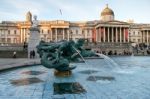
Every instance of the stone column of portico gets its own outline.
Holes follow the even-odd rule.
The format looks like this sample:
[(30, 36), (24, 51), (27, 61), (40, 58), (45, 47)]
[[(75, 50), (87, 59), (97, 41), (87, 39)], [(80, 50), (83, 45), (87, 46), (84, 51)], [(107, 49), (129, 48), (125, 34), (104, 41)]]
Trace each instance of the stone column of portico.
[(127, 37), (128, 35), (127, 39), (129, 43), (129, 29), (127, 29)]
[(126, 42), (125, 38), (126, 34), (126, 28), (123, 28), (123, 38), (124, 44)]
[(143, 44), (143, 31), (141, 31), (142, 41)]
[(150, 46), (150, 29), (148, 32), (148, 43)]
[(105, 42), (106, 38), (104, 37), (106, 37), (105, 33), (105, 29), (106, 27), (103, 28), (104, 30), (103, 34), (104, 40), (103, 42)]
[(110, 37), (109, 39), (110, 31), (109, 33), (109, 28), (108, 26), (107, 30), (108, 42), (110, 42)]
[(27, 35), (26, 36), (27, 30), (27, 28), (25, 28), (24, 31), (24, 41), (26, 41)]
[(117, 31), (118, 33), (117, 28), (116, 26), (116, 32), (115, 30), (116, 34), (115, 32), (116, 40), (116, 44), (118, 41), (118, 35)]
[(120, 44), (122, 42), (122, 38), (121, 27), (120, 28)]
[(50, 39), (52, 42), (52, 29), (50, 29)]
[(101, 27), (99, 27), (99, 40), (101, 43)]
[(97, 28), (97, 41), (100, 42), (100, 32), (99, 29), (101, 28)]
[(22, 28), (22, 29), (23, 41), (24, 43), (24, 28)]
[(22, 44), (24, 41), (24, 29), (22, 27)]
[(21, 43), (21, 30), (19, 28), (19, 42), (17, 43)]
[(65, 39), (64, 28), (62, 29), (63, 33), (63, 41)]
[(114, 36), (113, 38), (114, 34), (113, 27), (111, 27), (111, 34), (112, 38), (111, 36), (112, 42), (114, 42)]
[(89, 38), (87, 36), (87, 34), (88, 30), (86, 28), (85, 33), (85, 39)]
[(7, 34), (5, 29), (1, 31), (3, 32), (5, 37), (5, 41), (3, 42), (7, 43)]
[(96, 42), (99, 42), (99, 32), (97, 27), (96, 32)]
[(21, 44), (23, 41), (23, 37), (22, 33), (23, 35), (22, 31), (22, 27), (20, 30), (21, 42), (20, 40)]
[(69, 38), (70, 34), (69, 36), (69, 30), (67, 30), (67, 34), (68, 40), (69, 42), (69, 40), (70, 36)]
[(145, 31), (143, 31), (143, 43), (145, 43)]
[(148, 38), (148, 29), (147, 32), (147, 45), (149, 45)]
[(25, 36), (26, 29), (24, 27), (23, 32), (23, 42), (25, 42), (25, 38), (26, 34)]
[(55, 28), (55, 40), (57, 43), (57, 28)]

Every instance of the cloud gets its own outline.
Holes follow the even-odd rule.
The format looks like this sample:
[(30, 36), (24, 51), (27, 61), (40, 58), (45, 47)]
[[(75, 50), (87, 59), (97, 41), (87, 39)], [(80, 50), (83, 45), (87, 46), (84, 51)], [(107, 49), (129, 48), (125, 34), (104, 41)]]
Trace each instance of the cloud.
[[(41, 19), (48, 20), (62, 19), (64, 20), (75, 21), (98, 20), (100, 15), (100, 13), (107, 3), (111, 6), (109, 7), (112, 8), (114, 10), (115, 16), (117, 19), (122, 20), (126, 19), (128, 17), (133, 17), (134, 20), (149, 20), (148, 18), (150, 14), (148, 13), (147, 13), (150, 6), (148, 5), (150, 1), (149, 0), (145, 0), (138, 2), (133, 1), (129, 0), (123, 1), (123, 3), (119, 0), (114, 1), (112, 0), (0, 0), (1, 7), (0, 8), (0, 20), (19, 20), (24, 20), (25, 18), (25, 14), (29, 11), (31, 11), (33, 15), (38, 15), (38, 19), (43, 20)], [(60, 13), (60, 8), (62, 11), (62, 16)], [(136, 16), (140, 16), (140, 17), (136, 17)], [(134, 8), (133, 6), (134, 3)], [(142, 13), (137, 13), (140, 12)], [(134, 11), (134, 15), (133, 13)]]
[(26, 11), (30, 11), (36, 14), (40, 14), (40, 13), (44, 8), (45, 7), (41, 5), (41, 3), (34, 0), (6, 0), (6, 1), (8, 5), (13, 6), (11, 7), (21, 12)]
[[(97, 15), (98, 15), (97, 17), (99, 17), (99, 8), (98, 7), (99, 5), (98, 4), (94, 4), (94, 6), (88, 4), (92, 3), (91, 2), (87, 2), (85, 1), (84, 3), (88, 3), (86, 6), (86, 4), (84, 5), (83, 2), (77, 2), (74, 0), (67, 1), (65, 0), (60, 0), (62, 1), (58, 0), (54, 0), (56, 1), (51, 0), (47, 0), (48, 4), (49, 4), (55, 8), (56, 9), (61, 9), (63, 14), (63, 16), (67, 17), (68, 18), (69, 16), (69, 19), (78, 20), (94, 20), (96, 14)], [(87, 0), (89, 1), (91, 0)], [(91, 13), (92, 11), (92, 15)]]

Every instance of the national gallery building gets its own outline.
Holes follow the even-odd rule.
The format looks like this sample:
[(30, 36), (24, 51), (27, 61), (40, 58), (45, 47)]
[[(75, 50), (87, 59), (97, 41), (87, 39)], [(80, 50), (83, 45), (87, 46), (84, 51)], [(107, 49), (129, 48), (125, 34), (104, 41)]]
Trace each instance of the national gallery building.
[[(75, 22), (60, 20), (56, 20), (48, 21), (50, 20), (45, 21), (39, 20), (39, 24), (41, 39), (47, 41), (47, 42), (52, 41), (69, 40), (71, 39), (76, 40), (80, 38), (84, 38), (88, 40), (88, 42), (95, 43), (102, 46), (96, 46), (100, 48), (104, 45), (106, 49), (112, 46), (124, 47), (124, 45), (127, 46), (131, 44), (131, 42), (137, 44), (141, 43), (145, 43), (146, 45), (150, 45), (150, 24), (143, 24), (129, 23), (121, 21), (115, 20), (115, 15), (112, 9), (110, 9), (107, 4), (106, 6), (102, 11), (100, 15), (100, 20), (89, 21), (83, 22)], [(30, 35), (30, 30), (29, 30), (32, 24), (32, 15), (29, 11), (26, 15), (26, 20), (24, 21), (2, 21), (2, 23), (0, 23), (0, 44), (11, 44), (9, 43), (16, 44), (23, 44), (24, 42), (28, 42), (28, 39)]]

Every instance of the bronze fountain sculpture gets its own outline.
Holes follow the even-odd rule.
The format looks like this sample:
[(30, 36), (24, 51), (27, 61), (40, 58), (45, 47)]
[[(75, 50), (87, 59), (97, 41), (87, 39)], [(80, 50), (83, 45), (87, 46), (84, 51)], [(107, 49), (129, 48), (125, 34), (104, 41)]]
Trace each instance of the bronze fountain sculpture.
[(84, 57), (88, 57), (95, 56), (95, 53), (92, 51), (85, 50), (83, 47), (83, 45), (85, 41), (84, 39), (80, 39), (76, 42), (72, 41), (74, 40), (66, 41), (68, 40), (64, 40), (57, 42), (49, 42), (41, 41), (37, 47), (37, 51), (39, 55), (41, 58), (41, 64), (47, 68), (54, 68), (55, 70), (55, 75), (58, 76), (67, 76), (71, 75), (72, 72), (70, 71), (76, 68), (77, 67), (70, 64), (71, 62), (75, 62), (81, 60), (80, 54), (81, 55)]

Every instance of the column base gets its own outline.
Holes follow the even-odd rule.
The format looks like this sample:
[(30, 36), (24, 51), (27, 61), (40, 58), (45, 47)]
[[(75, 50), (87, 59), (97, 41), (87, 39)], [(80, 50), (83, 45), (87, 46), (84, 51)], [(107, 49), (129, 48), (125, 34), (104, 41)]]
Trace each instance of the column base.
[(55, 70), (54, 73), (55, 76), (64, 77), (64, 76), (68, 76), (72, 75), (72, 71), (61, 71)]

